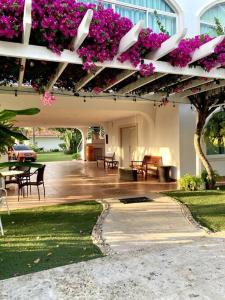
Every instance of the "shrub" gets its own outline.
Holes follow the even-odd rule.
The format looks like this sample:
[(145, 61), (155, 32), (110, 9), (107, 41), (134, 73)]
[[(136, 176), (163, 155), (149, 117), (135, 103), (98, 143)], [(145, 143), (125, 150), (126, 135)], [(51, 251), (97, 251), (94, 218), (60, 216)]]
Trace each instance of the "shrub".
[(64, 154), (69, 155), (73, 154), (73, 151), (71, 150), (66, 150), (65, 149)]
[(59, 149), (57, 148), (53, 149), (50, 149), (50, 152), (59, 152)]
[(81, 156), (80, 153), (74, 153), (72, 156), (73, 159), (78, 160), (82, 157)]
[(195, 191), (201, 189), (201, 186), (203, 182), (201, 178), (196, 176), (193, 176), (189, 174), (185, 174), (184, 176), (180, 178), (179, 183), (180, 190), (181, 189), (187, 191)]
[(63, 151), (67, 150), (66, 149), (66, 147), (65, 143), (60, 143), (59, 146), (62, 150)]

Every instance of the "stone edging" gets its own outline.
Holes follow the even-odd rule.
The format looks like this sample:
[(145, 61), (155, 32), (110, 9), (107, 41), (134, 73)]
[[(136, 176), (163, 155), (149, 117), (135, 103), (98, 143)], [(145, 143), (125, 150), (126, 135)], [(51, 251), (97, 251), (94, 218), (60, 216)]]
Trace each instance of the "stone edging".
[(103, 255), (107, 255), (112, 254), (114, 253), (110, 247), (105, 241), (102, 235), (103, 228), (102, 230), (103, 223), (109, 213), (110, 209), (110, 204), (107, 202), (103, 200), (97, 199), (99, 200), (95, 200), (99, 203), (102, 204), (103, 208), (103, 210), (96, 223), (92, 231), (92, 233), (91, 237), (94, 244), (99, 247)]
[(181, 210), (182, 213), (185, 218), (193, 225), (198, 229), (205, 231), (208, 234), (213, 234), (214, 232), (207, 228), (203, 226), (198, 222), (196, 221), (192, 215), (190, 210), (189, 209), (186, 205), (175, 198), (168, 196), (172, 199), (180, 206)]

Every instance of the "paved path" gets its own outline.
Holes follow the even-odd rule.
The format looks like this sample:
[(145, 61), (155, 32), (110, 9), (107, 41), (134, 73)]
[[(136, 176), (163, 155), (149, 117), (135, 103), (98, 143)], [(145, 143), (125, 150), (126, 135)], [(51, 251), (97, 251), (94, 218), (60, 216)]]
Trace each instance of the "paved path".
[(116, 199), (108, 199), (107, 202), (109, 203), (110, 207), (109, 213), (103, 224), (103, 238), (113, 251), (118, 253), (130, 251), (130, 249), (135, 250), (141, 249), (149, 246), (154, 247), (159, 244), (162, 245), (166, 245), (188, 243), (192, 242), (201, 237), (206, 235), (205, 231), (193, 225), (182, 212), (180, 205), (169, 197), (158, 194), (149, 194), (148, 197), (154, 201), (150, 202), (135, 204), (124, 204)]
[[(0, 300), (7, 300), (90, 300), (114, 300), (118, 299), (151, 300), (160, 299), (164, 300), (201, 299), (209, 299), (218, 300), (225, 299), (225, 286), (224, 282), (225, 272), (224, 262), (225, 258), (225, 244), (224, 239), (206, 235), (204, 231), (198, 229), (184, 218), (178, 204), (167, 197), (157, 197), (153, 195), (155, 201), (150, 203), (123, 205), (115, 201), (110, 200), (111, 208), (103, 226), (103, 235), (114, 251), (119, 253), (90, 261), (74, 264), (11, 279), (0, 282)], [(143, 250), (136, 250), (143, 247)]]

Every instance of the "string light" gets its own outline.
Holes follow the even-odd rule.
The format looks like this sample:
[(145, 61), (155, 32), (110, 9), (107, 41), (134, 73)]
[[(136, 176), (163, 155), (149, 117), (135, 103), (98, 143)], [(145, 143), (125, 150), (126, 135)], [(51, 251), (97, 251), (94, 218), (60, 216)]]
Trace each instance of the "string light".
[[(58, 91), (54, 91), (54, 94), (57, 98), (57, 96), (74, 97), (80, 98), (82, 97), (84, 102), (87, 102), (87, 98), (95, 98), (93, 99), (102, 98), (110, 98), (116, 101), (120, 98), (125, 100), (126, 97), (127, 99), (131, 98), (131, 100), (135, 101), (134, 99), (143, 101), (151, 103), (154, 103), (154, 106), (157, 106), (161, 101), (156, 100), (152, 99), (148, 99), (147, 97), (142, 96), (138, 94), (127, 94), (123, 95), (121, 94), (113, 95), (108, 93), (108, 94), (91, 95), (87, 94), (84, 95), (81, 93), (76, 92), (72, 93), (65, 93)], [(32, 89), (28, 90), (24, 90), (19, 93), (37, 95), (39, 94)], [(3, 91), (8, 93), (19, 94), (18, 90), (16, 90), (12, 89), (11, 91), (7, 89), (1, 88), (0, 87), (0, 91)], [(174, 103), (184, 104), (188, 104), (186, 102), (176, 101), (174, 101)], [(161, 105), (159, 105), (159, 106), (163, 106)]]

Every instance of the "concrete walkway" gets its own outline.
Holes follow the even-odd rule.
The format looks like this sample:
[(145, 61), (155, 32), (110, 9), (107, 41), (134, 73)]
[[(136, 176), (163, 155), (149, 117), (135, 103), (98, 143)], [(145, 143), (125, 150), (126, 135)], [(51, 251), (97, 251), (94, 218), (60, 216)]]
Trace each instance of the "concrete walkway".
[(164, 300), (177, 299), (225, 299), (225, 287), (224, 283), (225, 271), (224, 263), (225, 259), (225, 244), (224, 239), (215, 237), (196, 227), (184, 217), (180, 206), (170, 198), (154, 195), (150, 195), (154, 200), (153, 202), (127, 205), (122, 204), (115, 200), (108, 200), (110, 205), (109, 213), (102, 225), (103, 237), (116, 254), (111, 254), (106, 257), (40, 272), (6, 280), (0, 282), (0, 300), (7, 300), (77, 300), (103, 300), (126, 299), (143, 300), (160, 299)]
[(169, 197), (158, 194), (143, 195), (154, 201), (135, 204), (123, 204), (117, 199), (109, 199), (105, 200), (109, 203), (109, 213), (103, 223), (102, 229), (103, 231), (102, 236), (105, 241), (115, 253), (120, 253), (132, 250), (137, 250), (149, 247), (153, 248), (158, 245), (168, 245), (188, 243), (192, 242), (206, 235), (206, 231), (194, 225), (188, 218), (191, 214), (184, 216), (186, 211), (182, 211), (182, 208), (180, 204)]

